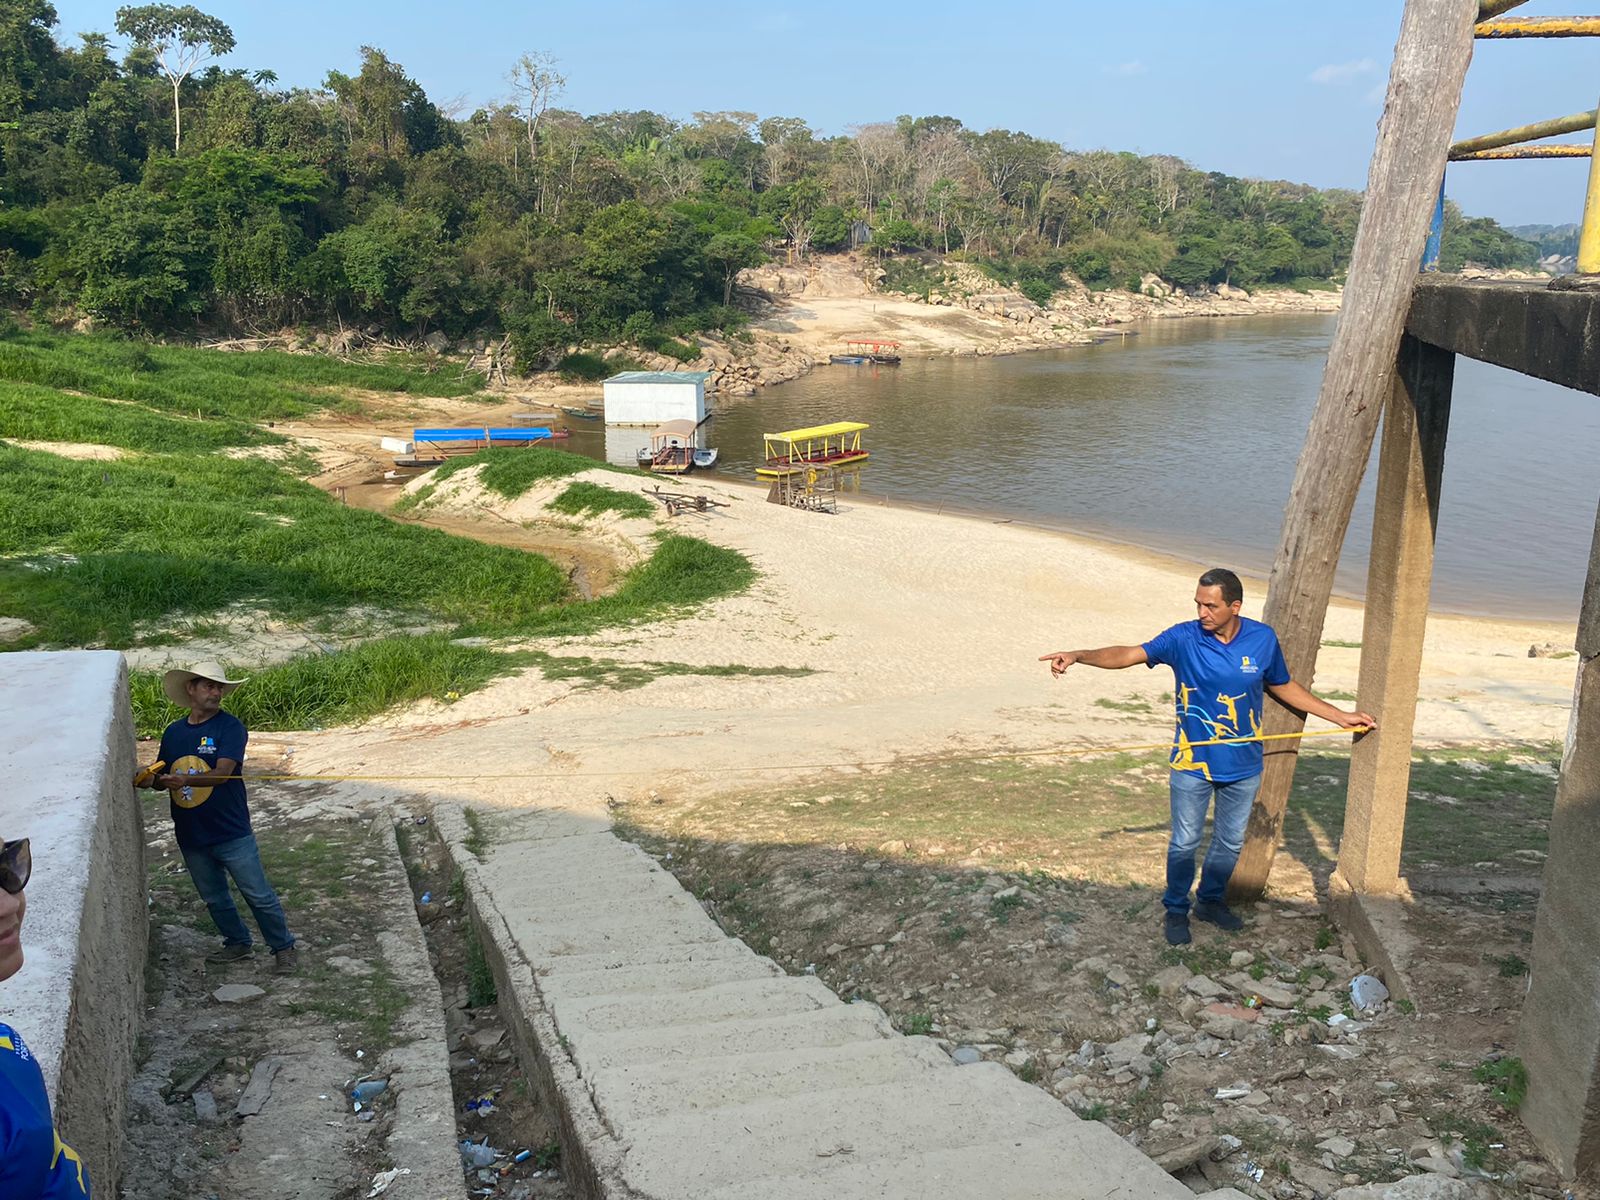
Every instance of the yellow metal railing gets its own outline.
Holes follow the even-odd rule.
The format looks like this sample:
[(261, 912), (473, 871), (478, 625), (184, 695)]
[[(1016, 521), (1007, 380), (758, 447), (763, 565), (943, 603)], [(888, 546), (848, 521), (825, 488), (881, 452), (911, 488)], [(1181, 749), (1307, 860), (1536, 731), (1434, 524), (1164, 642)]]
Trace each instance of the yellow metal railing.
[[(1600, 155), (1596, 155), (1596, 140), (1583, 144), (1528, 145), (1533, 141), (1569, 133), (1596, 129), (1596, 139), (1600, 139), (1599, 108), (1455, 142), (1449, 149), (1450, 162), (1588, 157), (1591, 162), (1576, 265), (1579, 274), (1600, 274)], [(1480, 0), (1475, 36), (1482, 39), (1573, 37), (1600, 36), (1600, 17), (1502, 17), (1504, 13), (1523, 4), (1527, 0)]]

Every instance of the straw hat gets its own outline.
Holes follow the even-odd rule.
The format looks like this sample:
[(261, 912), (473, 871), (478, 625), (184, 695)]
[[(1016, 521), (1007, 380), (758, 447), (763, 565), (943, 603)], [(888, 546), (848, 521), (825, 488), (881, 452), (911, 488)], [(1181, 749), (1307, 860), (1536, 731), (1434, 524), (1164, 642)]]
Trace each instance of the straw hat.
[(192, 664), (191, 668), (170, 670), (163, 675), (162, 688), (168, 699), (178, 706), (187, 708), (191, 703), (186, 689), (188, 683), (197, 678), (210, 680), (221, 684), (224, 697), (248, 679), (228, 679), (224, 668), (214, 660)]

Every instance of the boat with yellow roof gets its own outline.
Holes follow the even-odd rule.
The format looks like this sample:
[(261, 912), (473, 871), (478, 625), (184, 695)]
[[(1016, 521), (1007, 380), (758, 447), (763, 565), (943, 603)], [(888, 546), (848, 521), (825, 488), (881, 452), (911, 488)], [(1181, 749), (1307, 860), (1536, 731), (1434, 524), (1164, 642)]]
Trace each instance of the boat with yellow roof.
[(864, 462), (870, 456), (861, 443), (861, 435), (870, 425), (858, 422), (836, 422), (822, 425), (763, 435), (764, 451), (763, 463), (755, 469), (758, 477), (779, 478), (802, 471)]

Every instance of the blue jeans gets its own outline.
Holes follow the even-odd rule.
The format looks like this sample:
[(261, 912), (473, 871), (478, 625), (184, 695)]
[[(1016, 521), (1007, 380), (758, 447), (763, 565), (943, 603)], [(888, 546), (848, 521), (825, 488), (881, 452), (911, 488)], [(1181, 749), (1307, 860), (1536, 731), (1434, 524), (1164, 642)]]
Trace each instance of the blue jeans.
[(267, 880), (254, 835), (203, 847), (180, 848), (185, 863), (197, 889), (226, 945), (250, 946), (252, 939), (233, 901), (228, 885), (229, 875), (251, 910), (265, 942), (274, 953), (294, 946), (295, 938), (289, 930), (279, 899)]
[(1214, 783), (1197, 772), (1172, 771), (1170, 777), (1171, 831), (1167, 862), (1167, 884), (1162, 903), (1168, 912), (1186, 915), (1190, 908), (1189, 892), (1195, 876), (1195, 855), (1203, 832), (1207, 811), (1215, 800), (1212, 838), (1202, 868), (1197, 898), (1200, 903), (1220, 903), (1241, 851), (1254, 800), (1261, 782), (1261, 775), (1224, 783)]

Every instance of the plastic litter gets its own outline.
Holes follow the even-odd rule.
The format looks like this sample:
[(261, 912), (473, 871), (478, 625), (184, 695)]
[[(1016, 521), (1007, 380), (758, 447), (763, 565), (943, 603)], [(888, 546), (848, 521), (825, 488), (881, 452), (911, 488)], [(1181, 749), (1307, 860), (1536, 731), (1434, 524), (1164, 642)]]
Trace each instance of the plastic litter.
[(486, 1139), (483, 1143), (475, 1144), (464, 1139), (458, 1146), (464, 1163), (468, 1169), (480, 1169), (490, 1167), (501, 1153), (488, 1144)]
[(429, 818), (425, 815), (415, 817), (415, 823), (420, 826), (428, 824)]
[(369, 1200), (384, 1193), (401, 1176), (411, 1174), (411, 1170), (407, 1168), (394, 1168), (389, 1170), (377, 1173), (373, 1178), (370, 1190), (367, 1194)]
[(1379, 979), (1369, 974), (1360, 974), (1351, 981), (1350, 990), (1353, 1005), (1358, 1009), (1366, 1011), (1375, 1009), (1389, 998), (1389, 990)]
[(1253, 1161), (1247, 1160), (1240, 1166), (1240, 1173), (1248, 1177), (1259, 1185), (1264, 1176), (1264, 1168)]
[(531, 1151), (525, 1149), (518, 1152), (511, 1160), (515, 1163), (521, 1163), (527, 1161), (531, 1156)]
[(350, 1093), (352, 1099), (359, 1102), (369, 1102), (387, 1090), (388, 1084), (388, 1079), (375, 1079), (360, 1082), (355, 1085)]
[(1215, 1099), (1226, 1100), (1241, 1099), (1251, 1094), (1252, 1089), (1245, 1087), (1222, 1087), (1216, 1089), (1213, 1094)]
[(431, 892), (425, 891), (418, 902), (423, 905), (426, 905), (430, 904), (432, 899)]

